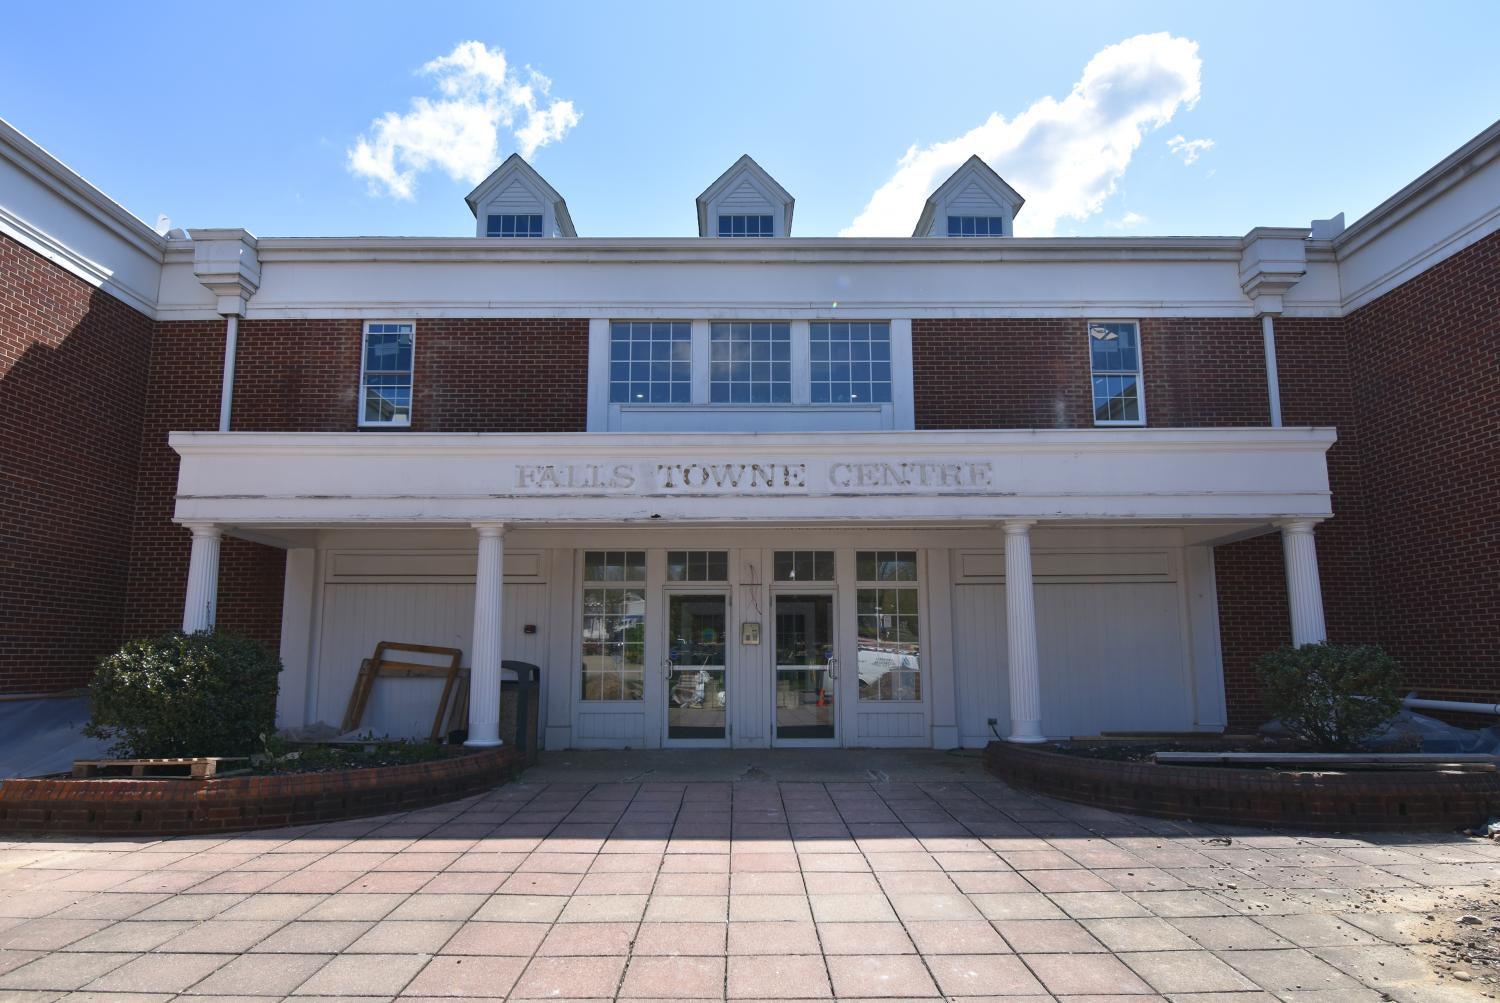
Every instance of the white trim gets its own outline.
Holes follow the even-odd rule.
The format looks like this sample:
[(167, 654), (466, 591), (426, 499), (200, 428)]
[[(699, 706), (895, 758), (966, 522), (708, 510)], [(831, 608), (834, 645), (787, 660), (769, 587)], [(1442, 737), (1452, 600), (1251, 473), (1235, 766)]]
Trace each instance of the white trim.
[(586, 430), (591, 433), (603, 432), (609, 429), (610, 402), (611, 320), (604, 318), (589, 319), (588, 345), (589, 349), (588, 364), (587, 407)]
[(914, 387), (915, 381), (911, 318), (889, 320), (892, 376), (892, 415), (891, 426), (896, 430), (911, 430), (915, 428), (914, 407)]
[[(376, 320), (365, 321), (361, 327), (360, 350), (360, 369), (357, 399), (357, 427), (377, 429), (406, 429), (412, 427), (416, 401), (416, 381), (415, 348), (416, 323), (411, 319), (395, 320)], [(371, 325), (382, 323), (408, 324), (412, 327), (411, 380), (411, 398), (406, 422), (390, 421), (367, 421), (365, 417), (367, 342), (370, 333), (369, 329)], [(226, 375), (226, 386), (231, 377)]]
[[(0, 232), (49, 261), (92, 286), (112, 295), (148, 317), (156, 318), (155, 292), (149, 295), (120, 281), (109, 268), (84, 256), (50, 235), (33, 226), (4, 207), (0, 205)], [(219, 316), (216, 312), (209, 311), (211, 316)]]

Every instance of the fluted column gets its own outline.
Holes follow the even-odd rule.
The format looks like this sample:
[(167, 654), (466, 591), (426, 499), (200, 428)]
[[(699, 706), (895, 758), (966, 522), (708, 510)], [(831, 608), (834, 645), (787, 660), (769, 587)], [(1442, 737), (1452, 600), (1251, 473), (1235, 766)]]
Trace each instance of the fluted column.
[(1033, 580), (1029, 531), (1034, 522), (1027, 520), (1012, 520), (1005, 523), (1005, 587), (1007, 624), (1010, 730), (1006, 740), (1019, 743), (1036, 743), (1044, 740), (1041, 728), (1039, 662), (1036, 633)]
[(476, 524), (478, 542), (469, 699), (469, 710), (467, 746), (490, 747), (501, 745), (499, 726), (501, 687), (501, 669), (504, 526), (500, 524)]
[(1315, 520), (1292, 520), (1281, 524), (1285, 568), (1290, 609), (1293, 646), (1325, 642), (1327, 637), (1314, 535)]
[(210, 524), (190, 524), (186, 527), (192, 531), (192, 538), (182, 628), (185, 633), (194, 633), (212, 628), (215, 622), (221, 531), (220, 527)]

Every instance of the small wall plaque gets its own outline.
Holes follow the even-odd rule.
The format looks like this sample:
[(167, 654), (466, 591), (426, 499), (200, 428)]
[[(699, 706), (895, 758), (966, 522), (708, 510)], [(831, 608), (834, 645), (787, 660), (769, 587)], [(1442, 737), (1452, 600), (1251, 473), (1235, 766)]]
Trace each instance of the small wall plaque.
[(761, 642), (761, 624), (758, 622), (743, 622), (741, 626), (741, 643), (745, 645), (759, 645)]

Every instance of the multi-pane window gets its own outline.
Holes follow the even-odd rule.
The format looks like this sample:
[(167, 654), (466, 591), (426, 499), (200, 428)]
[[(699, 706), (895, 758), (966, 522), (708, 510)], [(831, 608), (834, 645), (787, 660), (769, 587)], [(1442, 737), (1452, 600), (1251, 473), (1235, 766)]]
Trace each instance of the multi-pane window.
[(917, 561), (915, 551), (861, 552), (856, 555), (859, 699), (866, 701), (915, 701), (921, 699), (920, 638)]
[(774, 235), (773, 226), (773, 216), (769, 214), (720, 214), (718, 218), (718, 237), (770, 237)]
[(1088, 323), (1092, 381), (1092, 395), (1095, 424), (1117, 424), (1134, 425), (1145, 424), (1141, 387), (1142, 380), (1139, 329), (1135, 322), (1095, 322)]
[(1003, 236), (1003, 217), (994, 216), (949, 215), (947, 219), (947, 234), (951, 237), (994, 237)]
[(892, 401), (890, 324), (885, 322), (815, 322), (810, 325), (811, 399), (813, 403), (888, 403)]
[(644, 674), (644, 641), (646, 612), (645, 583), (645, 553), (640, 551), (585, 552), (582, 599), (582, 700), (642, 700)]
[(614, 322), (611, 327), (610, 399), (614, 403), (691, 403), (691, 325), (686, 322), (658, 322)]
[(543, 237), (543, 214), (488, 214), (486, 222), (486, 237)]
[(411, 421), (414, 327), (412, 323), (366, 323), (364, 328), (361, 381), (361, 405), (359, 425), (409, 426)]
[(791, 351), (790, 324), (783, 322), (714, 322), (710, 328), (710, 402), (715, 403), (789, 403), (791, 399)]
[(773, 566), (774, 580), (780, 582), (800, 582), (811, 581), (830, 582), (835, 580), (834, 551), (777, 551), (774, 555)]
[(669, 551), (667, 555), (667, 580), (675, 582), (720, 582), (728, 580), (728, 551)]

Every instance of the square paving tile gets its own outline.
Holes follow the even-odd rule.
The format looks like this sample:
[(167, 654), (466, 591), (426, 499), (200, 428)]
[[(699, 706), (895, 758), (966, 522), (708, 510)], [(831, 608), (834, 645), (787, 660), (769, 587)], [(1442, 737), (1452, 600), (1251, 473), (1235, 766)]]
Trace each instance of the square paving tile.
[(1245, 917), (1194, 917), (1169, 920), (1171, 924), (1203, 947), (1216, 951), (1267, 950), (1290, 947), (1290, 943), (1268, 929)]
[(134, 953), (56, 953), (37, 958), (0, 976), (0, 990), (76, 990), (137, 957)]
[(1042, 986), (1017, 956), (1009, 955), (978, 954), (974, 955), (946, 955), (930, 957), (926, 959), (941, 991), (949, 997), (993, 996), (1012, 998), (1019, 996), (1037, 996), (1043, 994)]
[[(126, 946), (111, 948), (104, 945), (121, 935), (117, 934), (101, 938), (94, 942), (102, 945), (94, 948), (82, 946), (85, 940), (91, 940), (121, 924), (105, 919), (73, 919), (45, 918), (41, 919), (24, 919), (18, 925), (0, 933), (0, 949), (51, 951), (78, 944), (77, 950), (111, 950), (124, 951), (145, 950), (150, 948)], [(172, 921), (140, 923), (143, 928), (158, 929)], [(191, 926), (191, 921), (175, 921)]]
[(1152, 917), (1083, 920), (1080, 925), (1113, 952), (1138, 951), (1172, 951), (1201, 949), (1199, 945), (1175, 927), (1160, 918)]
[(730, 901), (728, 895), (652, 895), (647, 902), (644, 919), (655, 922), (725, 922), (729, 917)]
[(1260, 987), (1278, 994), (1292, 992), (1358, 990), (1359, 983), (1327, 963), (1302, 950), (1237, 950), (1216, 952), (1219, 958)]
[(670, 922), (666, 923), (647, 921), (640, 924), (636, 932), (632, 953), (639, 955), (684, 956), (697, 956), (723, 955), (726, 951), (727, 923)]
[(306, 953), (335, 954), (342, 951), (357, 940), (371, 927), (371, 923), (363, 921), (294, 921), (287, 924), (250, 949), (254, 953)]
[(620, 989), (620, 997), (667, 999), (716, 999), (722, 997), (726, 974), (726, 959), (721, 956), (706, 957), (684, 956), (638, 956), (631, 959)]
[[(577, 896), (564, 900), (566, 904), (557, 918), (557, 922), (638, 922), (643, 918), (648, 898), (643, 895), (611, 895), (607, 896)], [(504, 901), (502, 896), (494, 901)]]
[(891, 955), (916, 953), (916, 948), (902, 925), (895, 922), (873, 923), (849, 923), (834, 922), (815, 924), (824, 953), (829, 956), (840, 955)]
[(406, 987), (402, 996), (481, 997), (502, 997), (510, 991), (527, 965), (526, 959), (513, 957), (442, 956), (432, 959)]
[(538, 956), (600, 956), (629, 954), (637, 928), (636, 923), (576, 923), (555, 925), (537, 950)]
[(185, 931), (160, 945), (162, 951), (180, 953), (242, 953), (247, 951), (255, 944), (272, 934), (284, 924), (281, 920), (210, 920), (202, 923), (190, 925)]
[(761, 957), (731, 956), (728, 964), (727, 997), (734, 1000), (747, 999), (783, 1000), (792, 999), (822, 999), (830, 996), (830, 987), (823, 959), (815, 954)]
[(1041, 981), (1047, 991), (1059, 996), (1072, 995), (1138, 994), (1151, 992), (1150, 988), (1134, 973), (1114, 956), (1107, 954), (1064, 955), (1060, 954), (1024, 955), (1025, 963)]
[(457, 921), (388, 920), (365, 926), (369, 928), (345, 949), (349, 953), (437, 953), (463, 925)]
[(926, 955), (949, 954), (1007, 954), (1013, 952), (991, 923), (981, 920), (942, 920), (911, 922), (905, 924), (907, 932), (921, 954)]
[(552, 922), (556, 920), (569, 900), (563, 897), (549, 896), (497, 896), (489, 899), (471, 918), (480, 921), (513, 922)]
[(886, 897), (878, 894), (829, 894), (809, 896), (813, 917), (818, 922), (892, 922), (897, 918)]
[(1207, 951), (1173, 951), (1118, 954), (1118, 957), (1158, 992), (1171, 994), (1192, 992), (1217, 993), (1240, 991), (1254, 991), (1259, 988), (1250, 980)]
[(427, 955), (389, 954), (336, 956), (293, 992), (299, 995), (336, 996), (392, 996), (399, 994), (412, 979), (430, 960)]
[(547, 957), (532, 959), (512, 991), (512, 999), (607, 999), (614, 996), (626, 964), (626, 957), (575, 958), (569, 957)]
[(855, 997), (937, 997), (938, 991), (923, 962), (914, 955), (855, 955), (827, 957), (826, 961), (832, 980), (834, 992), (838, 998)]
[(472, 921), (462, 925), (439, 951), (444, 954), (530, 957), (534, 954), (551, 928), (549, 923), (515, 922), (486, 922)]
[(175, 954), (157, 953), (145, 956), (119, 967), (89, 983), (85, 988), (92, 992), (150, 993), (181, 993), (237, 956), (226, 954)]
[(286, 996), (331, 960), (327, 955), (247, 955), (237, 957), (191, 988), (192, 993), (222, 996)]
[(731, 956), (740, 955), (803, 955), (820, 953), (818, 931), (810, 920), (793, 921), (745, 922), (731, 922), (728, 926), (728, 952)]

